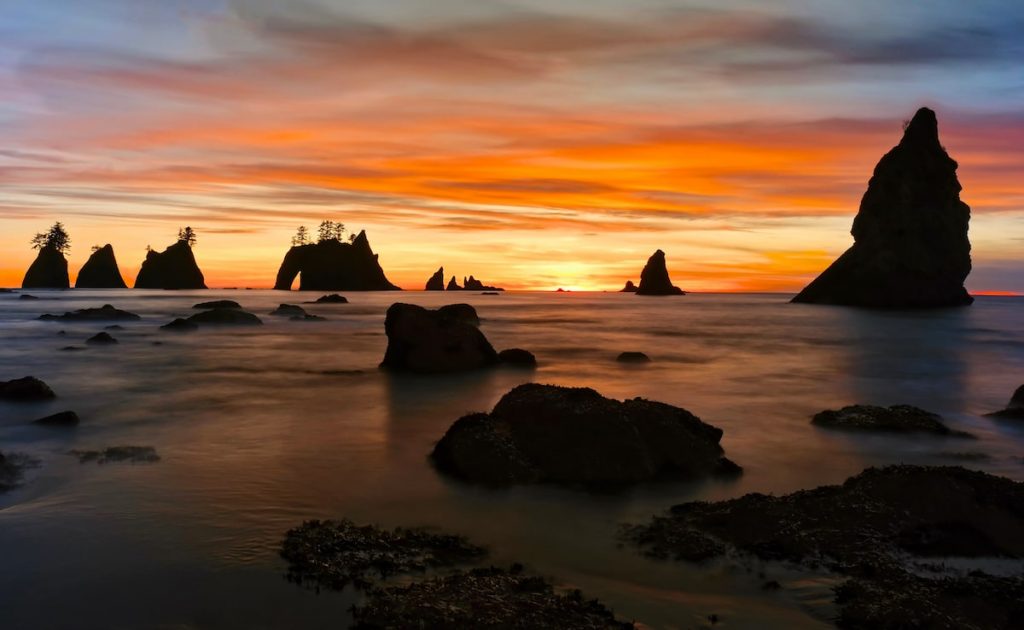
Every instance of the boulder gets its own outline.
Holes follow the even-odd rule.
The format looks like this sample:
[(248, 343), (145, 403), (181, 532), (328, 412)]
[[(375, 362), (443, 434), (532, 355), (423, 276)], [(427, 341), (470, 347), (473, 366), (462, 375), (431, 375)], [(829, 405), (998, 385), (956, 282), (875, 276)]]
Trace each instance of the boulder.
[(322, 296), (313, 302), (319, 304), (346, 304), (350, 302), (345, 297), (335, 293), (331, 294)]
[(116, 344), (119, 342), (107, 332), (100, 332), (95, 335), (87, 339), (85, 343), (92, 345), (109, 345)]
[(851, 405), (838, 410), (826, 410), (815, 415), (812, 420), (813, 424), (824, 427), (844, 430), (907, 433), (929, 433), (954, 437), (974, 437), (968, 433), (951, 429), (943, 423), (941, 417), (935, 414), (910, 405), (896, 405), (888, 407), (865, 405)]
[(161, 253), (152, 250), (148, 252), (146, 258), (141, 267), (135, 282), (135, 288), (176, 290), (181, 289), (206, 289), (204, 276), (197, 264), (191, 247), (186, 240), (180, 240)]
[(642, 352), (636, 351), (624, 351), (619, 354), (616, 359), (618, 362), (629, 363), (647, 363), (651, 361), (648, 355)]
[(308, 313), (301, 307), (296, 305), (286, 304), (280, 304), (275, 310), (270, 312), (270, 315), (276, 316), (299, 317), (304, 317)]
[(653, 295), (657, 296), (672, 295), (685, 295), (684, 291), (673, 285), (668, 274), (664, 252), (659, 249), (649, 258), (641, 273), (640, 283), (635, 292), (638, 295)]
[(456, 280), (455, 276), (452, 276), (446, 288), (449, 291), (453, 291), (462, 290), (462, 287), (459, 286)]
[(53, 246), (47, 245), (40, 249), (36, 258), (27, 271), (23, 279), (22, 288), (47, 288), (66, 289), (70, 287), (67, 261), (63, 254)]
[(444, 279), (444, 271), (442, 266), (428, 280), (425, 286), (425, 291), (443, 291), (445, 287), (443, 277)]
[(187, 321), (200, 325), (261, 325), (262, 321), (255, 315), (240, 309), (228, 308), (216, 308), (197, 313), (189, 317)]
[(0, 381), (0, 399), (12, 401), (36, 401), (53, 399), (57, 396), (48, 385), (41, 380), (31, 376), (27, 376), (22, 378), (6, 381)]
[(171, 322), (160, 327), (161, 330), (173, 332), (190, 332), (198, 330), (199, 327), (197, 323), (181, 318), (176, 318)]
[(1019, 419), (1024, 419), (1024, 385), (1020, 385), (1014, 393), (1005, 409), (987, 414), (986, 415), (992, 417), (1010, 418)]
[(968, 305), (973, 302), (963, 284), (971, 269), (970, 244), (967, 234), (971, 208), (960, 200), (961, 187), (956, 175), (957, 165), (940, 143), (936, 115), (931, 109), (921, 108), (907, 126), (901, 142), (886, 154), (877, 165), (863, 197), (852, 230), (855, 243), (827, 269), (794, 298), (794, 302), (886, 308), (918, 308)]
[(97, 321), (134, 321), (142, 319), (139, 315), (118, 309), (109, 304), (106, 304), (98, 308), (89, 308), (66, 312), (61, 315), (44, 314), (39, 317), (40, 320), (49, 321), (84, 321), (88, 322)]
[(720, 444), (722, 430), (703, 422), (685, 409), (639, 398), (622, 402), (604, 397), (590, 388), (572, 388), (530, 383), (518, 386), (504, 395), (491, 412), (470, 414), (456, 421), (434, 448), (432, 457), (438, 470), (469, 481), (500, 485), (546, 482), (589, 485), (619, 485), (669, 478), (689, 478), (738, 473), (739, 467), (724, 456)]
[(290, 317), (290, 321), (317, 322), (327, 321), (327, 318), (307, 313), (302, 314), (304, 315), (294, 315)]
[(437, 310), (429, 310), (416, 305), (395, 303), (387, 311), (385, 323), (388, 344), (381, 368), (397, 371), (406, 371), (422, 373), (436, 373), (466, 371), (495, 365), (498, 361), (497, 353), (474, 323), (479, 321), (473, 308), (468, 305), (449, 305)]
[(95, 250), (80, 270), (75, 284), (75, 288), (120, 289), (127, 288), (119, 269), (112, 247), (109, 243), (102, 247)]
[(634, 293), (638, 290), (636, 285), (630, 280), (628, 280), (623, 288), (620, 292)]
[(204, 302), (193, 305), (193, 309), (207, 310), (217, 308), (229, 308), (242, 309), (241, 305), (237, 302), (232, 300), (217, 300)]
[(300, 277), (300, 290), (338, 291), (370, 291), (401, 290), (388, 280), (369, 244), (366, 235), (363, 230), (349, 243), (343, 243), (332, 238), (313, 244), (294, 246), (287, 253), (279, 269), (274, 288), (280, 290), (290, 290), (296, 276)]
[(535, 356), (527, 350), (516, 348), (502, 350), (498, 354), (498, 361), (503, 364), (520, 367), (535, 367), (537, 363)]
[(37, 424), (51, 426), (74, 426), (80, 423), (80, 417), (73, 411), (63, 411), (35, 420), (33, 424)]

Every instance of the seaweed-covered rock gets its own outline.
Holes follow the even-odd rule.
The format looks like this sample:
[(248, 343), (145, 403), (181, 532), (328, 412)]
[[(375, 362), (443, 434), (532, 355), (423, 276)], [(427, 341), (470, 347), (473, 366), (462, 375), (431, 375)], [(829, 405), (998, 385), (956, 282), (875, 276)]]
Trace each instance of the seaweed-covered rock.
[(0, 399), (14, 401), (36, 401), (53, 399), (57, 396), (53, 391), (45, 382), (32, 376), (27, 376), (22, 378), (6, 381), (0, 381)]
[(183, 289), (207, 289), (204, 277), (196, 261), (191, 247), (187, 241), (180, 240), (159, 253), (150, 249), (143, 263), (135, 282), (135, 288), (176, 290)]
[(270, 315), (276, 316), (295, 317), (304, 317), (307, 313), (301, 306), (288, 304), (280, 304), (275, 310), (270, 312)]
[(812, 420), (813, 424), (829, 428), (856, 431), (870, 431), (908, 433), (929, 433), (954, 437), (974, 437), (968, 433), (951, 429), (943, 423), (941, 417), (935, 414), (910, 405), (896, 405), (888, 407), (865, 405), (851, 405), (838, 410), (825, 410), (815, 415)]
[(389, 370), (425, 373), (437, 373), (473, 370), (495, 365), (498, 361), (497, 353), (480, 330), (472, 323), (479, 320), (474, 309), (468, 305), (449, 305), (437, 310), (429, 310), (416, 305), (397, 303), (388, 308), (385, 323), (388, 345), (381, 367)]
[(616, 359), (618, 362), (629, 363), (647, 363), (651, 361), (650, 357), (643, 352), (635, 351), (624, 351), (619, 354)]
[(297, 275), (300, 279), (300, 290), (338, 291), (374, 291), (401, 290), (387, 279), (378, 261), (378, 256), (371, 250), (365, 231), (361, 231), (349, 244), (333, 239), (327, 239), (314, 244), (294, 246), (287, 253), (279, 269), (274, 288), (280, 290), (289, 290)]
[(118, 343), (117, 339), (106, 332), (99, 332), (85, 341), (86, 344), (95, 345), (112, 345)]
[(604, 397), (592, 389), (563, 387), (530, 383), (518, 386), (501, 398), (490, 414), (474, 413), (458, 419), (433, 449), (432, 459), (440, 471), (469, 481), (499, 485), (545, 482), (590, 485), (619, 485), (665, 478), (690, 478), (739, 472), (739, 467), (725, 457), (719, 443), (723, 433), (682, 408), (638, 398), (622, 402)]
[(161, 331), (162, 330), (173, 332), (192, 332), (198, 330), (199, 326), (197, 323), (181, 318), (177, 318), (167, 324), (160, 326)]
[(67, 261), (62, 252), (52, 245), (46, 245), (40, 249), (36, 258), (27, 271), (22, 283), (22, 288), (45, 288), (66, 289), (70, 287)]
[(498, 359), (501, 364), (523, 367), (535, 367), (537, 363), (535, 356), (527, 350), (516, 348), (502, 350), (498, 354)]
[(443, 291), (445, 287), (444, 282), (444, 270), (441, 266), (428, 280), (425, 286), (425, 291)]
[(967, 233), (971, 210), (960, 198), (961, 186), (956, 176), (957, 165), (940, 143), (935, 112), (921, 107), (907, 126), (899, 144), (888, 152), (876, 166), (852, 227), (854, 244), (817, 278), (792, 299), (796, 302), (890, 308), (917, 308), (967, 305), (973, 302), (963, 284), (971, 269), (970, 244)]
[(99, 450), (73, 450), (68, 453), (78, 458), (80, 463), (94, 462), (102, 464), (122, 462), (135, 463), (154, 463), (161, 460), (154, 447), (148, 446), (122, 445), (109, 447)]
[(95, 250), (81, 269), (76, 280), (75, 288), (118, 289), (127, 288), (119, 269), (111, 244), (107, 244)]
[(142, 319), (139, 315), (126, 311), (118, 309), (109, 304), (106, 304), (98, 308), (88, 308), (67, 312), (61, 315), (44, 314), (39, 317), (40, 320), (49, 321), (134, 321)]
[(205, 310), (220, 308), (227, 308), (242, 309), (241, 305), (237, 302), (232, 300), (216, 300), (212, 301), (208, 301), (195, 304), (192, 308), (194, 309)]
[(314, 301), (312, 303), (321, 304), (346, 304), (349, 302), (346, 297), (340, 295), (336, 293), (331, 294), (322, 296)]
[(357, 629), (390, 628), (396, 629), (441, 628), (456, 630), (475, 630), (479, 628), (527, 629), (556, 628), (563, 630), (626, 630), (634, 628), (633, 624), (617, 620), (612, 612), (596, 600), (586, 600), (578, 590), (559, 595), (543, 578), (525, 575), (518, 564), (508, 570), (493, 568), (480, 568), (401, 586), (371, 589), (365, 604), (352, 609)]
[(424, 529), (401, 527), (389, 530), (370, 525), (359, 526), (348, 519), (337, 521), (306, 520), (301, 526), (288, 531), (282, 544), (280, 554), (288, 563), (288, 578), (296, 583), (340, 590), (351, 584), (361, 588), (368, 586), (372, 578), (424, 571), (428, 568), (450, 566), (473, 561), (485, 555), (485, 550), (470, 543), (462, 536), (434, 533)]
[(659, 249), (649, 258), (641, 273), (640, 283), (635, 292), (638, 295), (653, 295), (657, 296), (674, 295), (684, 295), (685, 292), (672, 284), (666, 265), (665, 253)]
[(80, 417), (73, 411), (68, 410), (56, 413), (33, 421), (36, 424), (51, 426), (74, 426), (80, 423)]
[(1015, 391), (1005, 409), (987, 414), (986, 415), (993, 417), (1024, 419), (1024, 385), (1020, 385)]
[(215, 308), (197, 313), (189, 317), (187, 321), (200, 325), (261, 325), (262, 321), (255, 315), (239, 309), (231, 308)]

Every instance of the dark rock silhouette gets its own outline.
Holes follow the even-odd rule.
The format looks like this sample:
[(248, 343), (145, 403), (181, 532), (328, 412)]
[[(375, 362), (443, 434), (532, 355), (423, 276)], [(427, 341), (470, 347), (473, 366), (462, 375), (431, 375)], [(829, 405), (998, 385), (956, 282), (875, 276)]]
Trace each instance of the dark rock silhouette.
[(642, 352), (636, 351), (624, 351), (619, 354), (616, 359), (618, 362), (629, 363), (647, 363), (651, 361), (648, 355)]
[(620, 292), (634, 293), (638, 290), (636, 285), (634, 284), (632, 280), (628, 280), (623, 288)]
[(994, 417), (1024, 419), (1024, 385), (1020, 385), (1015, 391), (1005, 409), (987, 414), (987, 416)]
[(445, 290), (452, 291), (462, 290), (462, 287), (458, 285), (455, 276), (452, 276)]
[(100, 332), (86, 340), (85, 344), (96, 345), (108, 345), (117, 344), (118, 342), (115, 338), (108, 333), (104, 332)]
[(40, 320), (49, 321), (133, 321), (142, 319), (139, 315), (118, 309), (109, 304), (106, 304), (99, 308), (89, 308), (66, 312), (61, 315), (44, 314), (39, 317)]
[(202, 311), (189, 317), (187, 321), (200, 325), (262, 325), (262, 321), (255, 315), (239, 309), (229, 308), (218, 308)]
[(502, 350), (498, 354), (498, 361), (503, 364), (520, 367), (535, 367), (537, 363), (535, 356), (527, 350), (516, 348)]
[(31, 376), (27, 376), (22, 378), (8, 381), (0, 381), (0, 399), (12, 401), (36, 401), (53, 399), (57, 396), (48, 385), (41, 380)]
[(416, 305), (395, 303), (387, 311), (385, 325), (388, 342), (386, 353), (380, 367), (395, 371), (406, 371), (422, 373), (439, 373), (464, 371), (493, 366), (498, 362), (497, 353), (474, 323), (479, 321), (474, 309), (468, 305), (450, 305), (437, 310), (429, 310)]
[(863, 197), (851, 231), (856, 243), (794, 298), (795, 302), (890, 308), (917, 308), (967, 305), (973, 302), (963, 285), (971, 269), (968, 229), (970, 209), (960, 198), (961, 187), (956, 175), (957, 165), (940, 144), (935, 112), (922, 107), (909, 123), (899, 144), (887, 153), (877, 165)]
[(563, 387), (530, 383), (518, 386), (502, 397), (491, 413), (472, 413), (455, 422), (435, 447), (432, 457), (439, 470), (473, 482), (498, 485), (544, 482), (592, 485), (616, 485), (665, 478), (691, 478), (739, 472), (739, 467), (724, 457), (720, 442), (723, 431), (706, 423), (682, 408), (638, 398), (622, 402), (604, 397), (592, 389)]
[(62, 411), (33, 421), (34, 424), (53, 426), (73, 426), (79, 424), (80, 420), (79, 416), (73, 411)]
[(294, 246), (287, 253), (279, 269), (274, 289), (289, 291), (296, 276), (300, 276), (300, 290), (338, 291), (379, 291), (400, 289), (388, 281), (368, 242), (365, 231), (361, 231), (350, 244), (331, 239), (312, 244)]
[(304, 318), (307, 314), (306, 312), (301, 306), (288, 304), (280, 304), (274, 311), (270, 312), (270, 315), (277, 316), (297, 317)]
[(194, 322), (181, 318), (176, 318), (171, 322), (160, 327), (160, 329), (172, 332), (190, 332), (198, 330), (199, 326)]
[(200, 303), (193, 305), (192, 309), (199, 309), (230, 308), (238, 309), (242, 308), (240, 304), (232, 300), (216, 300), (214, 301), (209, 301)]
[(161, 459), (153, 446), (118, 445), (105, 448), (101, 450), (70, 450), (68, 454), (77, 457), (80, 463), (96, 462), (98, 464), (125, 462), (136, 464), (143, 463), (155, 463)]
[(930, 433), (955, 437), (973, 437), (969, 433), (952, 430), (943, 423), (939, 415), (908, 405), (897, 405), (886, 407), (863, 405), (851, 405), (838, 410), (826, 410), (815, 415), (812, 420), (814, 425), (837, 429), (857, 431), (871, 431), (905, 433)]
[(302, 314), (304, 315), (294, 315), (290, 317), (290, 321), (318, 322), (327, 321), (327, 318), (320, 316), (307, 313)]
[(63, 254), (55, 247), (51, 245), (41, 247), (36, 258), (30, 266), (23, 279), (22, 288), (47, 288), (66, 289), (70, 287), (67, 261)]
[(472, 291), (504, 291), (503, 288), (493, 286), (485, 285), (480, 281), (474, 278), (471, 274), (468, 278), (464, 278), (464, 281), (462, 289)]
[(500, 292), (496, 291), (485, 291), (481, 292), (481, 295), (485, 295), (492, 296), (500, 295)]
[(640, 283), (635, 292), (638, 295), (654, 295), (658, 296), (669, 295), (684, 295), (685, 292), (672, 284), (667, 270), (664, 252), (659, 249), (649, 258), (641, 273)]
[(325, 295), (312, 302), (308, 302), (306, 303), (327, 304), (346, 304), (350, 302), (345, 297), (335, 293), (333, 294)]
[(79, 272), (75, 285), (76, 288), (122, 289), (127, 287), (122, 277), (111, 245), (107, 244), (93, 252)]
[(189, 289), (206, 289), (204, 277), (196, 262), (192, 249), (186, 240), (180, 240), (160, 253), (151, 250), (147, 254), (135, 282), (135, 288), (148, 289), (166, 289), (170, 290)]
[(441, 266), (428, 280), (425, 286), (425, 291), (443, 291), (445, 287), (444, 282), (444, 270)]
[(36, 296), (28, 294), (21, 294), (18, 299), (21, 300), (37, 300), (40, 299)]
[(0, 452), (0, 493), (8, 491), (17, 486), (21, 480), (25, 464), (21, 461), (19, 456), (10, 454), (6, 456)]
[(123, 330), (125, 329), (121, 326), (116, 324), (112, 325), (104, 326), (104, 330)]

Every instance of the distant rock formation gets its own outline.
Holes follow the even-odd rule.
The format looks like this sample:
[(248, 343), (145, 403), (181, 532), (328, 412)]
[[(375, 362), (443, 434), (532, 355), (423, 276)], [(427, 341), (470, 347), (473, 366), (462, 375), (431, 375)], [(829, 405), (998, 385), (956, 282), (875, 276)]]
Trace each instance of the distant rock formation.
[(30, 266), (23, 279), (22, 288), (49, 288), (66, 289), (70, 287), (67, 261), (62, 253), (55, 247), (48, 245), (41, 248), (35, 260)]
[(649, 258), (641, 273), (640, 283), (635, 292), (638, 295), (685, 295), (685, 292), (672, 284), (667, 268), (664, 252), (659, 249)]
[(917, 308), (967, 305), (973, 302), (963, 284), (971, 270), (970, 247), (968, 232), (970, 209), (959, 197), (961, 187), (956, 176), (957, 164), (940, 144), (936, 116), (932, 110), (921, 107), (907, 126), (900, 143), (886, 154), (877, 165), (863, 197), (852, 230), (855, 243), (827, 269), (794, 298), (794, 302), (889, 308)]
[(468, 278), (464, 278), (463, 290), (478, 291), (503, 291), (503, 288), (493, 286), (485, 285), (480, 281), (474, 278), (471, 274)]
[(624, 292), (633, 293), (637, 292), (637, 287), (632, 280), (628, 280), (623, 288), (620, 292)]
[(149, 289), (206, 289), (204, 277), (196, 262), (193, 252), (187, 241), (181, 239), (161, 253), (149, 251), (136, 279), (134, 288)]
[(118, 289), (128, 288), (119, 270), (112, 246), (108, 244), (92, 252), (90, 257), (80, 270), (75, 284), (75, 288)]
[(296, 276), (300, 277), (300, 290), (337, 291), (378, 291), (401, 290), (388, 280), (369, 244), (365, 231), (361, 231), (350, 244), (331, 239), (312, 244), (294, 246), (288, 251), (279, 269), (274, 288), (278, 290), (290, 290)]
[(1014, 392), (1006, 408), (1002, 410), (986, 414), (987, 416), (994, 417), (1024, 419), (1024, 385), (1020, 385)]
[(444, 282), (444, 270), (442, 266), (435, 272), (427, 282), (425, 286), (425, 291), (443, 291), (445, 287)]
[(943, 423), (941, 416), (910, 405), (896, 405), (888, 407), (865, 405), (851, 405), (838, 410), (825, 410), (815, 415), (812, 420), (812, 424), (829, 428), (854, 431), (868, 431), (902, 433), (927, 433), (955, 437), (973, 437), (969, 433), (953, 430)]
[(474, 370), (498, 364), (498, 354), (477, 326), (479, 319), (474, 309), (467, 304), (449, 305), (436, 310), (429, 310), (413, 304), (395, 303), (387, 311), (385, 323), (388, 344), (385, 355), (380, 367), (395, 371), (405, 371), (421, 373), (441, 373)]
[(452, 276), (445, 290), (451, 291), (462, 290), (462, 287), (458, 285), (455, 276)]

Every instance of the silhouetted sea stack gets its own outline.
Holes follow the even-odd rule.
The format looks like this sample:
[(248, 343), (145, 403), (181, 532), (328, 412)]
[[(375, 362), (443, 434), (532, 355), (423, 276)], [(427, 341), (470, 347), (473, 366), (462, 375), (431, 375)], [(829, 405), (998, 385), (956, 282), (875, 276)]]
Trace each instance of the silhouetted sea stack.
[(279, 269), (274, 288), (280, 290), (290, 290), (296, 275), (300, 278), (299, 290), (337, 291), (372, 291), (401, 290), (389, 282), (369, 244), (364, 230), (348, 244), (332, 238), (313, 244), (293, 246), (286, 255)]
[(425, 291), (442, 291), (445, 289), (444, 280), (444, 270), (441, 266), (431, 277), (427, 282), (425, 286)]
[(969, 305), (973, 300), (964, 287), (964, 282), (971, 270), (970, 247), (968, 232), (970, 209), (959, 197), (961, 188), (956, 175), (957, 164), (940, 144), (935, 112), (922, 107), (909, 123), (899, 144), (887, 153), (876, 167), (853, 224), (854, 245), (794, 298), (794, 302), (889, 308), (915, 308)]
[(112, 246), (108, 244), (95, 250), (80, 270), (75, 284), (75, 288), (116, 289), (128, 288), (119, 270)]
[(22, 288), (47, 288), (66, 289), (70, 287), (68, 272), (68, 263), (61, 251), (49, 244), (40, 249), (36, 258), (30, 266), (23, 279)]
[(149, 251), (136, 279), (134, 288), (151, 289), (206, 289), (204, 277), (196, 262), (193, 252), (187, 241), (181, 239), (161, 253)]
[(504, 289), (500, 287), (491, 286), (483, 284), (482, 282), (474, 278), (471, 274), (468, 278), (464, 278), (462, 290), (479, 291), (503, 291)]
[(395, 371), (405, 371), (421, 373), (441, 373), (474, 370), (498, 364), (497, 353), (476, 325), (479, 321), (474, 308), (468, 305), (449, 305), (436, 310), (429, 310), (416, 305), (397, 303), (388, 308), (384, 327), (388, 338), (388, 346), (380, 367)]
[(636, 285), (630, 280), (628, 280), (623, 288), (620, 292), (635, 293), (637, 289)]
[(641, 273), (640, 283), (635, 292), (638, 295), (685, 295), (685, 292), (672, 284), (667, 269), (664, 252), (659, 249), (650, 257)]
[(451, 291), (458, 290), (462, 290), (462, 287), (459, 286), (455, 277), (456, 276), (452, 276), (445, 290)]
[(1020, 385), (1015, 391), (1005, 409), (987, 414), (986, 415), (992, 417), (1012, 418), (1019, 419), (1024, 419), (1024, 385)]

